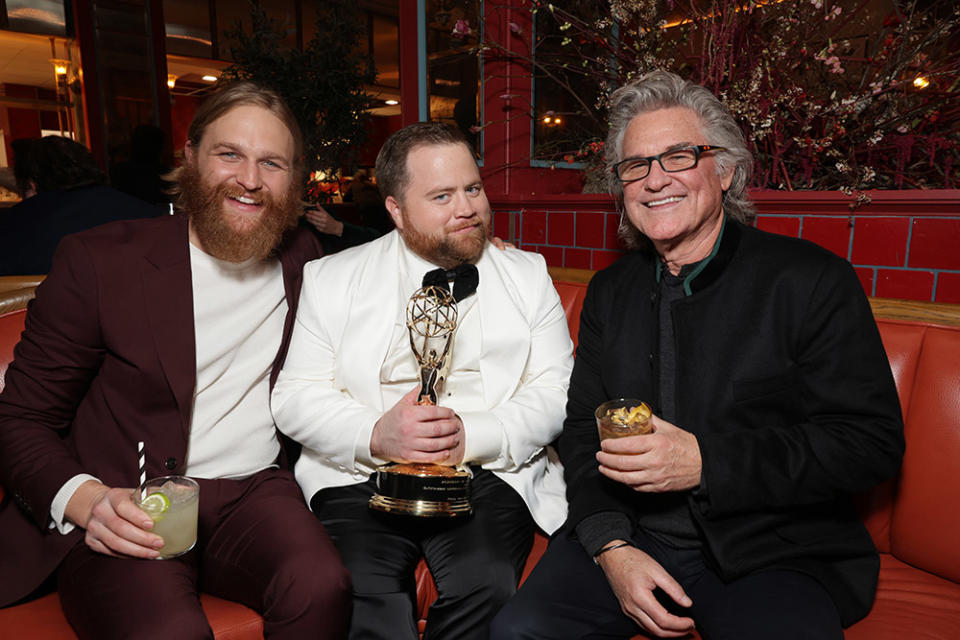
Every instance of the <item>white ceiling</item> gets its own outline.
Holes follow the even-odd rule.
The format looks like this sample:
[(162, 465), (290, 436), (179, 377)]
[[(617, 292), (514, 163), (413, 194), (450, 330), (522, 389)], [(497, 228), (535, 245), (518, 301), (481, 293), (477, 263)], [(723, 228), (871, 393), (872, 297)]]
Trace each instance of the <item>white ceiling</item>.
[(65, 38), (55, 38), (57, 56), (54, 56), (51, 51), (50, 37), (6, 31), (0, 31), (0, 83), (24, 84), (54, 90), (55, 86), (53, 67), (49, 60), (55, 57), (66, 59)]
[[(50, 61), (54, 56), (51, 51), (51, 37), (0, 30), (0, 84), (6, 83), (28, 85), (55, 90), (53, 67)], [(208, 84), (201, 79), (204, 74), (217, 76), (229, 63), (181, 56), (167, 55), (168, 73), (178, 75), (178, 81), (190, 82), (190, 87), (175, 87), (174, 93), (195, 91), (198, 85)], [(69, 56), (67, 50), (67, 39), (60, 37), (54, 39), (57, 59), (73, 59), (75, 74), (79, 67), (79, 56), (75, 44)], [(367, 86), (368, 93), (380, 99), (399, 99), (399, 90), (381, 86)], [(370, 111), (377, 115), (396, 115), (400, 113), (400, 106), (383, 106)]]

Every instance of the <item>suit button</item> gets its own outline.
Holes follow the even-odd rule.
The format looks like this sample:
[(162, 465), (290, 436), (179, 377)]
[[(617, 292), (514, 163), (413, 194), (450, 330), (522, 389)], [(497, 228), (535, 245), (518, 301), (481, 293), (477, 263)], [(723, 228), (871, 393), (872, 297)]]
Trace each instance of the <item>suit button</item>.
[(167, 469), (172, 471), (176, 468), (178, 463), (176, 458), (171, 457), (166, 459), (164, 464)]

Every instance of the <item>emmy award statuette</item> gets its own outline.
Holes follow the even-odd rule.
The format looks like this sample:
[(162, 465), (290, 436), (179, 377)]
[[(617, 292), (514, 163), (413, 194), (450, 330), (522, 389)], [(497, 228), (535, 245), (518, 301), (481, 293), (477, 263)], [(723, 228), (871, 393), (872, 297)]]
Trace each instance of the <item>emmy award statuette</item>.
[[(467, 515), (473, 512), (469, 501), (471, 473), (465, 469), (435, 464), (409, 463), (394, 463), (377, 468), (377, 491), (369, 501), (370, 508), (384, 512), (423, 517), (453, 517)], [(419, 404), (437, 405), (436, 386), (449, 352), (457, 320), (457, 304), (449, 292), (440, 287), (428, 286), (416, 291), (409, 300), (406, 311), (406, 320), (411, 348), (418, 362), (420, 379)]]

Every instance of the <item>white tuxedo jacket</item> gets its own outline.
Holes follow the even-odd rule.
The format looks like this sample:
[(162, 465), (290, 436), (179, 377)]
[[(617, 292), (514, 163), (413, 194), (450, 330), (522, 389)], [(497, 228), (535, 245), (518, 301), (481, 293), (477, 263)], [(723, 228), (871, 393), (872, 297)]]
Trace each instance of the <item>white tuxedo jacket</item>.
[[(394, 325), (402, 316), (410, 292), (403, 291), (399, 269), (402, 240), (396, 230), (375, 241), (306, 264), (298, 314), (287, 358), (273, 391), (272, 407), (278, 428), (304, 446), (294, 472), (308, 502), (319, 489), (364, 482), (384, 460), (372, 456), (369, 445), (374, 425), (387, 410), (381, 393), (380, 372), (391, 345)], [(496, 474), (521, 495), (538, 525), (548, 534), (556, 530), (566, 518), (565, 486), (556, 452), (548, 445), (562, 430), (573, 348), (561, 303), (540, 255), (512, 249), (501, 251), (488, 246), (479, 262), (478, 308), (482, 339), (480, 365), (484, 411), (459, 412), (466, 434), (464, 463), (478, 464)]]

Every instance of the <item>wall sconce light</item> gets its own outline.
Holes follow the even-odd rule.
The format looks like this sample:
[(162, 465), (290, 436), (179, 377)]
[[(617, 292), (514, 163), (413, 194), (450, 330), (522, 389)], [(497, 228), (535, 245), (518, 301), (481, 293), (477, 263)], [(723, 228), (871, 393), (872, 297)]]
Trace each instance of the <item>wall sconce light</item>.
[(562, 124), (562, 120), (559, 116), (553, 115), (545, 115), (542, 120), (543, 124), (550, 126), (558, 126)]
[(928, 87), (930, 83), (928, 79), (923, 76), (918, 76), (913, 80), (913, 84), (916, 88), (920, 89), (924, 89)]
[(58, 83), (66, 76), (70, 67), (70, 60), (56, 59), (50, 59), (50, 61), (53, 66), (55, 77)]
[(178, 76), (174, 74), (167, 74), (167, 85), (170, 90), (174, 89), (176, 81)]

